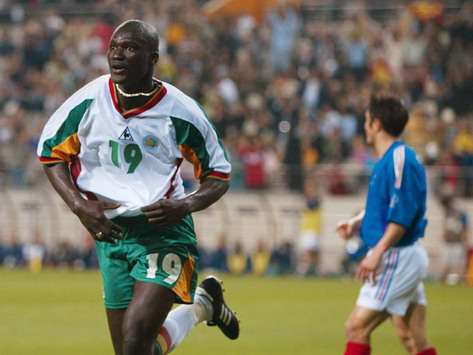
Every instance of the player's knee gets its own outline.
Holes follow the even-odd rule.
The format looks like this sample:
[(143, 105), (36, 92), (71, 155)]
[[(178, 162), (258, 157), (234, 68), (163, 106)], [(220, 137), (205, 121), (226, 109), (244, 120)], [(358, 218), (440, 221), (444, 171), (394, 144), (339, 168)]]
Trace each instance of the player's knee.
[(369, 336), (368, 330), (366, 326), (361, 321), (356, 318), (350, 318), (345, 324), (345, 329), (346, 337), (350, 340), (356, 340), (360, 341), (365, 338)]
[(136, 355), (148, 353), (153, 346), (154, 342), (154, 337), (149, 335), (145, 332), (141, 332), (140, 329), (129, 331), (124, 334), (123, 345), (124, 350), (124, 354), (130, 354)]
[(397, 333), (401, 342), (405, 348), (409, 353), (410, 354), (415, 354), (417, 353), (415, 349), (416, 349), (412, 337), (408, 332), (402, 331)]
[(150, 343), (154, 342), (155, 335), (155, 329), (151, 325), (144, 321), (136, 320), (132, 321), (130, 320), (125, 322), (123, 328), (123, 333), (124, 343), (130, 347), (136, 344), (143, 344)]

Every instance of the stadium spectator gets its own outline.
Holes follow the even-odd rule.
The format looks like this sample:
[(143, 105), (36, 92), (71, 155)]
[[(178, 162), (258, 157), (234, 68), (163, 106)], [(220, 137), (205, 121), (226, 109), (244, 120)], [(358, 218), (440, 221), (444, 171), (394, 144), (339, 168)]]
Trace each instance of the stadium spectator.
[(273, 248), (270, 258), (268, 269), (268, 275), (274, 276), (288, 274), (293, 272), (295, 267), (294, 256), (294, 247), (291, 241), (286, 241)]
[(228, 272), (229, 270), (227, 263), (228, 258), (227, 245), (226, 239), (224, 235), (221, 235), (218, 239), (217, 245), (215, 249), (208, 252), (208, 256), (209, 260), (207, 267), (214, 270), (221, 272)]
[(25, 265), (25, 261), (23, 255), (23, 244), (19, 241), (15, 235), (11, 235), (3, 247), (3, 264), (5, 267), (12, 268)]
[(276, 72), (281, 71), (287, 71), (289, 68), (300, 25), (300, 21), (299, 14), (291, 8), (288, 4), (281, 0), (274, 11), (271, 11), (268, 17), (268, 21), (271, 29), (271, 37), (270, 54), (272, 70)]
[(264, 240), (259, 240), (257, 244), (255, 252), (251, 256), (251, 269), (252, 273), (258, 276), (264, 276), (268, 270), (269, 262), (271, 254), (270, 250), (267, 247)]
[(92, 239), (87, 234), (83, 240), (83, 244), (79, 250), (79, 258), (75, 264), (76, 268), (83, 269), (81, 268), (90, 269), (94, 269), (98, 268), (98, 261), (95, 246)]
[(239, 151), (239, 156), (243, 164), (245, 186), (250, 189), (264, 189), (267, 185), (265, 169), (265, 155), (261, 141), (255, 136), (250, 138), (246, 141), (243, 141)]
[(467, 213), (459, 207), (452, 190), (447, 187), (440, 197), (441, 204), (444, 210), (443, 231), (444, 248), (442, 257), (443, 261), (442, 280), (448, 284), (455, 284), (463, 281), (466, 272), (469, 230), (469, 221)]
[(23, 259), (24, 259), (28, 266), (29, 270), (36, 273), (41, 271), (43, 266), (43, 262), (45, 258), (46, 254), (46, 248), (44, 244), (38, 231), (37, 230), (34, 239), (30, 242), (25, 243), (22, 248)]
[(228, 254), (227, 261), (227, 267), (230, 273), (236, 275), (242, 275), (248, 272), (251, 268), (248, 257), (244, 251), (243, 246), (241, 242), (237, 241), (234, 246), (233, 250)]
[(316, 275), (319, 271), (320, 251), (320, 240), (322, 228), (322, 215), (321, 202), (314, 187), (307, 185), (305, 191), (306, 207), (302, 214), (300, 226), (300, 232), (296, 246), (296, 271), (299, 275), (306, 276)]
[(65, 269), (70, 268), (72, 269), (79, 262), (80, 258), (80, 252), (78, 248), (73, 245), (70, 241), (64, 240), (56, 244), (52, 253), (49, 258), (49, 262), (56, 267)]

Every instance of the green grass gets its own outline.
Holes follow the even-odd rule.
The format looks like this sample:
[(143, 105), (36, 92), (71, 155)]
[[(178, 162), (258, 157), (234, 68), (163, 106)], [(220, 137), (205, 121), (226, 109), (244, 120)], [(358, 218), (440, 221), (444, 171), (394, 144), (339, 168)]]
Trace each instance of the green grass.
[[(172, 354), (179, 355), (207, 355), (211, 354), (228, 355), (320, 355), (342, 355), (345, 341), (343, 326), (346, 317), (353, 306), (359, 287), (357, 282), (349, 280), (323, 280), (319, 279), (234, 277), (225, 276), (226, 296), (229, 302), (239, 313), (241, 320), (241, 338), (233, 342), (225, 339), (217, 329), (199, 325), (191, 334)], [(73, 272), (45, 271), (35, 275), (26, 271), (0, 269), (0, 355), (101, 355), (112, 354), (101, 298), (101, 282), (98, 272)], [(473, 353), (473, 289), (461, 286), (449, 287), (436, 284), (427, 284), (429, 303), (428, 326), (429, 338), (437, 347), (441, 355), (467, 355)], [(392, 326), (388, 322), (374, 333), (374, 355), (396, 355), (405, 354), (393, 332)]]

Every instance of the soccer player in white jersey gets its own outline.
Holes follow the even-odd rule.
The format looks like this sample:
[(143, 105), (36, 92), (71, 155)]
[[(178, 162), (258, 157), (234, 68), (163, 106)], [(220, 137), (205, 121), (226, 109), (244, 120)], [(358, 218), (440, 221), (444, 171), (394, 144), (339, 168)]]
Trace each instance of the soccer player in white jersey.
[[(228, 190), (231, 167), (217, 134), (205, 114), (196, 102), (173, 86), (153, 77), (153, 69), (159, 57), (158, 49), (159, 39), (155, 28), (137, 19), (123, 22), (113, 33), (107, 55), (111, 73), (94, 80), (73, 94), (50, 118), (43, 130), (38, 147), (39, 158), (52, 185), (96, 241), (96, 246), (104, 287), (104, 299), (109, 327), (115, 353), (119, 355), (139, 355), (166, 354), (176, 347), (197, 323), (204, 321), (209, 325), (217, 325), (228, 338), (235, 339), (239, 336), (239, 323), (233, 311), (224, 303), (222, 286), (215, 277), (208, 277), (197, 287), (196, 263), (198, 258), (194, 228), (191, 213), (204, 209), (219, 199)], [(179, 169), (184, 157), (193, 163), (196, 175), (200, 180), (200, 187), (195, 193), (185, 196)], [(187, 304), (170, 310), (175, 302)]]
[(422, 281), (426, 274), (428, 262), (427, 254), (418, 241), (424, 234), (427, 222), (425, 217), (427, 188), (424, 168), (417, 158), (414, 150), (399, 139), (408, 121), (408, 112), (397, 98), (387, 95), (372, 96), (365, 117), (365, 130), (367, 143), (372, 145), (379, 159), (370, 179), (365, 210), (353, 219), (339, 223), (337, 231), (345, 239), (350, 238), (356, 229), (361, 228), (361, 237), (370, 250), (358, 268), (357, 277), (364, 281), (356, 305), (346, 323), (347, 342), (345, 355), (371, 355), (370, 334), (387, 318), (392, 317), (399, 334), (403, 334), (404, 345), (410, 354), (425, 355), (435, 355), (437, 350), (428, 344), (426, 334), (426, 298)]

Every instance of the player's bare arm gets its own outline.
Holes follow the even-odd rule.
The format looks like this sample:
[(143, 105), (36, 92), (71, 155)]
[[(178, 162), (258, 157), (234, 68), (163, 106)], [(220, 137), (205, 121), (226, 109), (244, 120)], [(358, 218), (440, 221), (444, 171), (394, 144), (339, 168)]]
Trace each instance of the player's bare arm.
[(347, 220), (344, 220), (338, 223), (336, 230), (337, 233), (342, 239), (347, 240), (353, 237), (355, 231), (359, 229), (362, 220), (365, 214), (365, 210), (363, 209), (362, 211), (353, 217)]
[(214, 203), (223, 196), (229, 187), (229, 182), (210, 178), (207, 178), (202, 181), (198, 190), (192, 194), (183, 199), (178, 200), (174, 199), (164, 199), (141, 209), (150, 222), (158, 226), (165, 226), (179, 222), (185, 215), (205, 209)]
[(374, 280), (376, 272), (380, 265), (382, 258), (383, 254), (391, 247), (395, 245), (402, 237), (405, 233), (405, 228), (399, 224), (393, 223), (389, 223), (384, 234), (382, 238), (379, 242), (371, 251), (361, 262), (357, 271), (357, 276), (361, 281), (370, 280)]
[(100, 201), (93, 201), (84, 199), (80, 192), (71, 180), (69, 170), (65, 163), (58, 163), (53, 165), (44, 165), (43, 168), (49, 180), (54, 188), (74, 214), (76, 214), (78, 218), (94, 239), (107, 242), (114, 243), (116, 239), (122, 238), (122, 228), (115, 224), (105, 217), (104, 210), (118, 208), (119, 204), (108, 203)]

